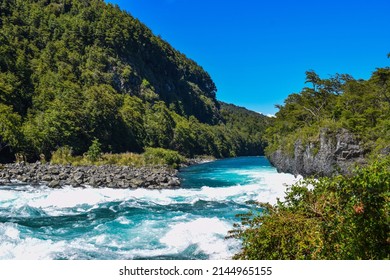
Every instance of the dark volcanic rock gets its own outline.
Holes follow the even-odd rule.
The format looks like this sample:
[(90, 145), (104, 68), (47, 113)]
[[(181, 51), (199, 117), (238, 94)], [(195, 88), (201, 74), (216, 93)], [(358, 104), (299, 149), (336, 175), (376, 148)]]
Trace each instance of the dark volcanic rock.
[(180, 182), (178, 178), (171, 178), (168, 182), (168, 186), (171, 186), (172, 187), (180, 185)]
[(360, 143), (353, 134), (344, 129), (342, 129), (335, 134), (331, 133), (326, 129), (322, 129), (317, 143), (302, 144), (301, 140), (297, 141), (294, 146), (294, 150), (293, 154), (288, 154), (280, 149), (271, 154), (269, 157), (270, 162), (276, 167), (279, 172), (291, 173), (296, 175), (309, 176), (330, 176), (336, 174), (349, 174), (355, 164), (364, 164), (366, 161), (364, 157), (365, 151)]
[(76, 167), (68, 165), (54, 165), (37, 163), (27, 164), (6, 164), (1, 166), (0, 171), (0, 183), (8, 185), (10, 181), (15, 179), (30, 184), (46, 184), (52, 188), (56, 188), (68, 185), (76, 187), (91, 186), (96, 188), (100, 187), (119, 188), (147, 188), (151, 189), (172, 188), (176, 188), (180, 186), (180, 182), (177, 176), (177, 171), (165, 166), (161, 167), (145, 167), (137, 168), (125, 166), (115, 166), (111, 165), (99, 166), (84, 166)]
[(50, 188), (57, 188), (61, 186), (60, 183), (60, 181), (56, 180), (51, 181), (48, 185)]

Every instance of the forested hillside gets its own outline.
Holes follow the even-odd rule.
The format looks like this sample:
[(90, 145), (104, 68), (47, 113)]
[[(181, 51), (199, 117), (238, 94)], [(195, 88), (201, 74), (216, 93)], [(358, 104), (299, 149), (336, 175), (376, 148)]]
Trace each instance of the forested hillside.
[(242, 107), (231, 104), (220, 102), (221, 109), (220, 112), (228, 130), (231, 130), (236, 136), (238, 141), (240, 141), (238, 145), (239, 149), (238, 154), (243, 155), (252, 155), (263, 154), (267, 144), (264, 138), (265, 130), (273, 124), (273, 118), (268, 117)]
[(390, 68), (381, 68), (376, 70), (368, 80), (357, 80), (349, 75), (338, 75), (325, 79), (321, 78), (313, 71), (308, 71), (305, 76), (308, 86), (299, 93), (289, 95), (277, 113), (272, 125), (265, 131), (269, 145), (265, 150), (271, 162), (281, 171), (310, 176), (287, 188), (284, 202), (279, 201), (276, 205), (260, 203), (248, 213), (241, 215), (242, 221), (230, 232), (230, 236), (244, 241), (242, 249), (234, 258), (239, 259), (277, 259), (295, 260), (300, 259), (389, 259), (390, 255), (389, 221), (390, 159)]
[[(261, 154), (264, 144), (261, 133), (264, 129), (263, 121), (268, 122), (266, 117), (224, 105), (225, 109), (220, 110), (220, 104), (216, 99), (216, 87), (209, 75), (200, 66), (157, 36), (138, 20), (117, 7), (100, 0), (0, 0), (0, 160), (5, 161), (13, 160), (17, 152), (32, 161), (43, 155), (49, 159), (53, 151), (65, 146), (70, 147), (75, 155), (85, 153), (94, 140), (99, 142), (104, 152), (141, 152), (147, 147), (159, 147), (177, 150), (186, 157), (205, 154), (220, 157), (255, 154)], [(237, 118), (245, 117), (239, 124)]]
[(321, 78), (313, 71), (308, 71), (305, 76), (308, 86), (299, 93), (292, 94), (287, 97), (283, 106), (278, 106), (279, 110), (274, 121), (274, 125), (267, 130), (266, 137), (268, 141), (267, 154), (271, 160), (280, 170), (305, 175), (330, 175), (334, 173), (346, 173), (355, 164), (365, 164), (379, 156), (389, 154), (390, 150), (390, 67), (376, 69), (369, 80), (356, 80), (352, 76), (336, 74), (335, 76), (325, 79)]

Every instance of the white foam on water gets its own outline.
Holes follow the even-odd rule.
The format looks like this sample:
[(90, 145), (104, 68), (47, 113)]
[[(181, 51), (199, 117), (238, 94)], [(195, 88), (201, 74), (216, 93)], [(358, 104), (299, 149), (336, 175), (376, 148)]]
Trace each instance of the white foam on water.
[(170, 189), (158, 190), (138, 189), (134, 190), (128, 189), (115, 189), (103, 188), (99, 189), (89, 188), (77, 188), (67, 187), (60, 189), (41, 188), (38, 193), (34, 187), (30, 187), (27, 191), (20, 191), (16, 192), (9, 190), (0, 190), (0, 208), (20, 209), (26, 206), (36, 208), (43, 211), (49, 215), (56, 216), (64, 214), (64, 212), (77, 213), (87, 211), (97, 207), (101, 203), (120, 201), (130, 201), (135, 207), (139, 207), (138, 201), (154, 204), (167, 205), (181, 203), (194, 203), (200, 200), (211, 201), (233, 201), (239, 203), (244, 203), (249, 200), (258, 200), (263, 202), (276, 203), (276, 198), (283, 199), (285, 194), (286, 186), (294, 183), (301, 178), (297, 178), (290, 174), (276, 173), (273, 171), (258, 171), (254, 170), (244, 171), (236, 170), (235, 172), (249, 176), (256, 180), (246, 185), (239, 185), (221, 188), (214, 188), (206, 186), (195, 189)]
[[(98, 256), (104, 254), (113, 254), (124, 259), (141, 257), (150, 258), (167, 255), (179, 255), (191, 246), (195, 246), (198, 253), (204, 253), (211, 259), (229, 259), (240, 247), (239, 241), (232, 239), (225, 240), (225, 236), (232, 227), (230, 222), (216, 218), (207, 218), (186, 213), (170, 215), (154, 213), (139, 222), (127, 217), (116, 217), (115, 221), (120, 228), (118, 233), (112, 231), (109, 224), (101, 224), (92, 231), (71, 240), (43, 240), (21, 233), (18, 226), (12, 223), (0, 223), (0, 259), (51, 259), (61, 256), (77, 259), (83, 256), (83, 252), (92, 252)], [(76, 214), (86, 212), (90, 215), (89, 220), (93, 218), (94, 213), (89, 210), (108, 206), (100, 204), (111, 202), (120, 202), (120, 207), (147, 208), (154, 205), (193, 204), (201, 200), (207, 201), (224, 202), (230, 201), (242, 204), (249, 200), (255, 200), (275, 204), (277, 198), (284, 199), (287, 184), (291, 185), (301, 179), (290, 174), (277, 173), (272, 168), (243, 170), (235, 169), (227, 170), (231, 173), (242, 175), (250, 179), (248, 184), (217, 188), (209, 187), (165, 190), (90, 188), (78, 188), (66, 187), (59, 189), (53, 189), (46, 187), (23, 186), (23, 190), (0, 189), (0, 210), (13, 216), (20, 217), (39, 215), (55, 216)], [(112, 246), (118, 249), (114, 252), (106, 252), (106, 246)], [(114, 205), (110, 209), (115, 212), (118, 206)], [(84, 224), (74, 224), (73, 228), (80, 227)]]
[(9, 238), (14, 240), (18, 240), (19, 238), (19, 234), (20, 234), (19, 230), (12, 226), (9, 226), (5, 228), (3, 235)]
[(256, 176), (257, 181), (246, 185), (239, 185), (221, 188), (216, 188), (205, 186), (201, 188), (193, 189), (158, 190), (147, 190), (145, 189), (129, 190), (127, 194), (129, 198), (150, 202), (162, 205), (166, 205), (178, 203), (194, 203), (200, 200), (211, 201), (232, 201), (240, 203), (243, 203), (249, 199), (261, 198), (265, 202), (276, 203), (276, 197), (283, 198), (286, 189), (286, 185), (291, 185), (297, 180), (293, 175), (287, 174), (275, 174), (271, 172), (263, 172), (261, 173), (253, 172), (253, 175)]
[[(124, 259), (128, 258), (132, 259), (137, 258), (152, 258), (156, 257), (181, 255), (189, 246), (196, 245), (196, 254), (201, 253), (206, 255), (211, 259), (229, 259), (239, 250), (240, 242), (236, 240), (225, 240), (225, 236), (231, 228), (230, 224), (216, 218), (198, 218), (193, 221), (189, 220), (178, 222), (177, 219), (171, 219), (164, 223), (170, 225), (164, 229), (159, 228), (158, 221), (145, 221), (136, 229), (129, 231), (128, 240), (111, 240), (110, 244), (118, 246), (118, 252)], [(132, 246), (132, 244), (137, 244), (137, 246)], [(150, 245), (151, 242), (156, 245)]]
[(145, 258), (149, 258), (151, 259), (154, 257), (164, 256), (169, 255), (173, 255), (177, 253), (177, 252), (173, 250), (169, 250), (165, 248), (159, 248), (155, 249), (135, 249), (127, 250), (119, 252), (123, 257), (125, 259)]
[(43, 259), (52, 259), (55, 252), (60, 252), (64, 249), (65, 245), (64, 241), (57, 242), (53, 242), (49, 240), (41, 240), (36, 238), (28, 237), (23, 240), (20, 236), (20, 232), (14, 224), (9, 223), (0, 224), (0, 259), (36, 260)]
[(96, 236), (92, 239), (94, 240), (96, 244), (104, 244), (107, 238), (107, 235), (103, 234), (101, 235)]
[(267, 187), (268, 192), (264, 192), (261, 196), (265, 198), (261, 202), (267, 202), (275, 204), (278, 197), (281, 201), (284, 201), (286, 189), (290, 186), (298, 182), (304, 178), (300, 175), (296, 176), (286, 173), (281, 173), (269, 172), (264, 178), (264, 183)]
[(116, 221), (121, 224), (123, 225), (127, 225), (131, 224), (131, 221), (126, 218), (122, 216), (118, 218), (117, 217)]
[(26, 260), (30, 260), (53, 259), (54, 254), (62, 251), (65, 245), (65, 241), (54, 243), (48, 240), (42, 240), (34, 238), (29, 237), (15, 244), (7, 242), (2, 242), (0, 248), (0, 259), (9, 259)]
[(170, 230), (160, 239), (161, 243), (167, 246), (169, 251), (177, 253), (183, 252), (187, 248), (192, 245), (197, 245), (199, 251), (208, 255), (212, 259), (227, 259), (231, 257), (234, 252), (232, 250), (233, 244), (227, 240), (224, 239), (231, 227), (229, 223), (223, 221), (217, 218), (199, 218), (192, 221), (178, 223), (170, 226)]
[(1, 195), (0, 206), (7, 205), (5, 204), (9, 205), (11, 203), (15, 202), (16, 199), (18, 199), (18, 196), (16, 192), (15, 191), (5, 190), (1, 190)]

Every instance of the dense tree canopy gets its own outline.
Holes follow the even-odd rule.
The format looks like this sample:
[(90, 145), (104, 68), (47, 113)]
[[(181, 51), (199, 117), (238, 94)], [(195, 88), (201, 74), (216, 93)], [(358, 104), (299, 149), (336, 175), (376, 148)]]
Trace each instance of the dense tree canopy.
[[(216, 87), (209, 75), (201, 67), (158, 37), (139, 21), (117, 7), (100, 0), (0, 0), (0, 160), (9, 160), (12, 154), (23, 153), (32, 161), (42, 155), (49, 159), (52, 152), (63, 146), (71, 147), (75, 154), (84, 154), (96, 138), (101, 143), (103, 151), (116, 153), (129, 151), (140, 152), (147, 147), (158, 147), (174, 149), (187, 156), (209, 154), (219, 157), (247, 154), (261, 154), (264, 145), (260, 134), (263, 130), (265, 118), (258, 114), (248, 115), (248, 130), (242, 129), (233, 118), (236, 111), (240, 116), (247, 117), (240, 111), (231, 110), (225, 114), (216, 98)], [(259, 137), (249, 136), (256, 129)]]
[[(239, 259), (388, 259), (390, 255), (389, 199), (390, 189), (390, 90), (388, 86), (390, 82), (390, 68), (378, 68), (368, 80), (356, 80), (349, 75), (336, 75), (327, 79), (322, 79), (313, 71), (306, 71), (306, 81), (309, 85), (299, 93), (295, 93), (288, 96), (283, 106), (277, 106), (279, 110), (271, 126), (266, 129), (267, 148), (266, 153), (271, 154), (278, 149), (289, 155), (293, 155), (296, 143), (307, 145), (320, 143), (320, 131), (326, 128), (327, 134), (332, 135), (347, 130), (358, 138), (365, 151), (366, 166), (359, 166), (353, 173), (330, 177), (308, 178), (290, 187), (286, 193), (285, 201), (272, 205), (256, 202), (254, 210), (241, 216), (242, 219), (230, 233), (230, 237), (238, 238), (243, 241), (243, 248), (234, 258)], [(336, 156), (330, 153), (329, 157)]]
[(380, 68), (375, 71), (369, 80), (356, 80), (349, 75), (336, 75), (327, 79), (322, 79), (313, 71), (308, 71), (306, 80), (311, 86), (305, 88), (299, 93), (295, 93), (288, 96), (283, 106), (278, 106), (279, 110), (274, 121), (274, 125), (268, 128), (266, 135), (269, 145), (266, 152), (271, 153), (277, 149), (291, 150), (298, 139), (306, 143), (318, 141), (319, 130), (326, 127), (331, 133), (343, 128), (351, 132), (364, 143), (367, 153), (374, 156), (381, 153), (389, 153), (385, 151), (390, 149), (390, 89), (388, 85), (390, 81), (390, 68)]

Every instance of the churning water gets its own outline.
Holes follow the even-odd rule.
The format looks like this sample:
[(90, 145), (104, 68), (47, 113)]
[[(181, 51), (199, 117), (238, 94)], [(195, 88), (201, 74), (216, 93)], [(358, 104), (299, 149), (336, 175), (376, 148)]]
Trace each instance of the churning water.
[(240, 241), (224, 238), (237, 220), (236, 214), (247, 212), (249, 208), (246, 202), (252, 200), (275, 203), (277, 197), (283, 198), (286, 187), (297, 180), (292, 174), (278, 174), (265, 157), (245, 157), (215, 161), (189, 167), (181, 170), (182, 188), (173, 190), (150, 190), (142, 189), (130, 190), (102, 188), (103, 189), (65, 187), (61, 189), (51, 189), (46, 186), (32, 186), (26, 185), (0, 186), (0, 259), (182, 259), (228, 259), (240, 249)]

